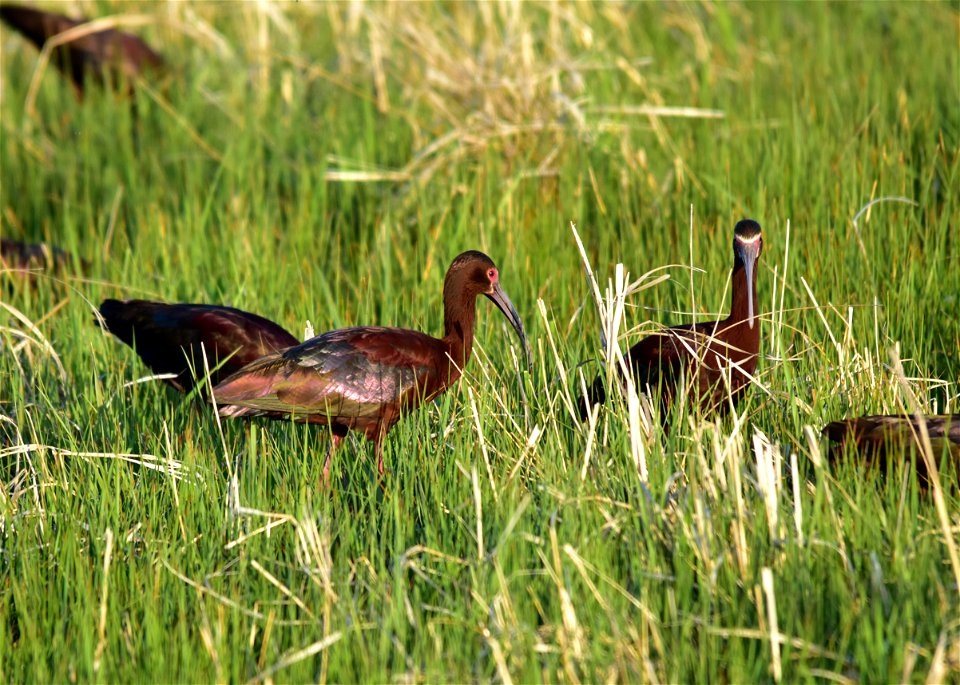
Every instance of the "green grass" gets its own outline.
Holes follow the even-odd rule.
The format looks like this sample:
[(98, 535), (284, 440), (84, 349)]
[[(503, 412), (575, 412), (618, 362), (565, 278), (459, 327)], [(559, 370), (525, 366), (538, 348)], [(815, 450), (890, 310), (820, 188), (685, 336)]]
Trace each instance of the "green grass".
[[(52, 69), (42, 79), (32, 114), (25, 106), (37, 53), (7, 30), (2, 33), (0, 181), (2, 236), (58, 244), (90, 262), (87, 278), (39, 278), (31, 288), (1, 273), (3, 303), (37, 324), (38, 334), (5, 309), (0, 319), (0, 677), (10, 681), (490, 681), (770, 681), (777, 652), (784, 681), (943, 681), (960, 677), (960, 592), (934, 499), (911, 475), (867, 473), (852, 460), (827, 469), (803, 430), (843, 416), (905, 410), (913, 393), (925, 412), (959, 411), (960, 337), (958, 14), (951, 4), (406, 5), (184, 5), (82, 3), (90, 14), (149, 12), (158, 22), (137, 30), (169, 57), (175, 73), (137, 96), (135, 110), (110, 94), (93, 91), (80, 103)], [(376, 323), (441, 331), (441, 281), (449, 261), (464, 249), (482, 249), (500, 265), (505, 288), (523, 316), (535, 352), (532, 374), (517, 372), (515, 338), (492, 307), (480, 302), (479, 349), (459, 386), (398, 424), (385, 443), (389, 474), (378, 487), (371, 445), (351, 439), (335, 457), (348, 485), (318, 488), (327, 437), (322, 430), (288, 423), (223, 422), (154, 381), (127, 385), (149, 373), (130, 350), (93, 326), (91, 304), (115, 296), (226, 303), (269, 316), (294, 331)], [(725, 311), (733, 223), (747, 215), (765, 227), (759, 289), (764, 317), (760, 380), (738, 420), (673, 416), (674, 430), (640, 438), (650, 475), (640, 482), (624, 405), (604, 408), (593, 439), (565, 407), (579, 361), (599, 356), (598, 320), (568, 223), (575, 222), (603, 285), (620, 262), (634, 275), (674, 263), (702, 268), (671, 267), (672, 280), (629, 298), (627, 328)], [(722, 110), (724, 118), (652, 118), (623, 109), (638, 104)], [(956, 468), (942, 473), (949, 535), (960, 544)], [(763, 569), (770, 569), (779, 641), (774, 640)], [(904, 195), (917, 205), (883, 201), (852, 223), (871, 199)], [(900, 380), (890, 357), (898, 344), (907, 380)], [(156, 463), (159, 471), (114, 457), (121, 454)], [(392, 180), (374, 180), (373, 171), (406, 171)], [(416, 157), (447, 133), (456, 139)], [(757, 471), (773, 459), (768, 487)]]

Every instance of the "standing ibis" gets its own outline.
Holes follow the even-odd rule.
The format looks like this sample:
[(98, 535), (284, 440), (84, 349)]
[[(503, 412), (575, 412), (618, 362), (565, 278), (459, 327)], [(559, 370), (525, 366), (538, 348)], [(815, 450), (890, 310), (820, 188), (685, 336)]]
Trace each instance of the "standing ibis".
[[(736, 403), (741, 399), (756, 368), (760, 344), (759, 322), (754, 319), (757, 306), (756, 279), (756, 263), (762, 251), (761, 226), (755, 221), (746, 219), (737, 223), (734, 229), (731, 310), (728, 317), (715, 321), (671, 327), (644, 338), (629, 350), (626, 360), (640, 391), (647, 388), (654, 392), (659, 391), (663, 407), (669, 406), (675, 396), (678, 383), (684, 375), (703, 411), (725, 411), (728, 395)], [(594, 404), (604, 403), (606, 396), (603, 378), (599, 376), (588, 390), (588, 396), (581, 406), (581, 414), (584, 419)], [(723, 380), (725, 374), (729, 379), (729, 386)]]
[[(173, 304), (141, 300), (119, 301), (107, 298), (100, 306), (99, 313), (104, 327), (134, 349), (151, 370), (158, 374), (176, 374), (167, 382), (182, 392), (190, 392), (196, 385), (195, 374), (202, 378), (206, 368), (211, 369), (211, 381), (214, 385), (259, 358), (282, 351), (299, 344), (299, 340), (274, 322), (254, 314), (230, 307), (202, 304)], [(203, 350), (208, 357), (205, 368)]]
[(444, 338), (435, 338), (417, 331), (382, 327), (355, 327), (326, 332), (284, 352), (254, 362), (214, 388), (213, 394), (222, 415), (230, 417), (258, 416), (285, 418), (328, 426), (333, 438), (323, 466), (324, 483), (328, 480), (332, 453), (349, 430), (363, 432), (375, 445), (378, 473), (384, 474), (382, 446), (385, 435), (403, 414), (438, 396), (458, 380), (472, 353), (477, 295), (487, 296), (500, 310), (515, 329), (529, 361), (529, 351), (522, 322), (500, 283), (499, 271), (490, 258), (481, 252), (468, 251), (455, 258), (446, 274), (443, 289), (444, 317)]
[[(828, 450), (831, 461), (837, 461), (847, 448), (856, 447), (868, 466), (876, 466), (885, 474), (888, 462), (922, 446), (920, 419), (913, 415), (871, 415), (831, 422), (823, 428), (822, 435), (839, 447)], [(939, 459), (945, 447), (949, 447), (951, 458), (960, 470), (960, 414), (923, 417), (931, 444), (934, 459)], [(917, 476), (922, 484), (926, 484), (929, 478), (925, 460), (917, 458), (916, 462)]]
[[(164, 59), (142, 40), (134, 35), (114, 29), (107, 28), (87, 33), (75, 39), (57, 46), (52, 53), (53, 63), (62, 73), (71, 78), (78, 94), (83, 94), (85, 78), (89, 75), (101, 83), (108, 82), (118, 85), (125, 83), (129, 86), (135, 77), (147, 69), (157, 69), (163, 66)], [(68, 30), (86, 23), (87, 19), (74, 19), (58, 14), (9, 3), (0, 3), (0, 20), (24, 36), (41, 50), (48, 40)]]

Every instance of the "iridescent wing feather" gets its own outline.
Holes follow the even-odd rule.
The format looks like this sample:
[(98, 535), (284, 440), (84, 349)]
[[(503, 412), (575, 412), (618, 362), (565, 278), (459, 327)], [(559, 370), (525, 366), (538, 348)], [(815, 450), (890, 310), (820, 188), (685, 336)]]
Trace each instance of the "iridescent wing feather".
[(244, 409), (224, 411), (229, 415), (272, 414), (291, 414), (295, 417), (316, 414), (342, 418), (375, 418), (386, 410), (411, 407), (430, 397), (439, 385), (441, 342), (416, 331), (371, 327), (336, 330), (316, 337), (280, 355), (268, 357), (251, 364), (218, 386), (214, 393), (219, 405), (234, 405)]

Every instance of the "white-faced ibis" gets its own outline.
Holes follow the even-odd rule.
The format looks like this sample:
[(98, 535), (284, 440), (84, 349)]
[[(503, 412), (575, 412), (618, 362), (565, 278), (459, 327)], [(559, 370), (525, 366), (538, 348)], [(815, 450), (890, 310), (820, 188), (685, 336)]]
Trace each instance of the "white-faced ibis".
[(168, 383), (184, 393), (195, 388), (197, 375), (202, 379), (205, 369), (202, 350), (207, 354), (207, 366), (211, 371), (211, 381), (214, 385), (261, 357), (279, 352), (299, 344), (299, 340), (274, 322), (254, 314), (230, 307), (202, 304), (176, 304), (139, 300), (119, 301), (107, 298), (100, 306), (99, 311), (106, 329), (133, 348), (152, 371), (158, 374), (177, 374)]
[(278, 355), (256, 361), (213, 389), (222, 415), (231, 417), (254, 416), (286, 418), (328, 426), (333, 438), (323, 467), (324, 481), (328, 478), (332, 453), (349, 430), (361, 431), (374, 443), (379, 474), (384, 472), (382, 445), (385, 436), (403, 414), (438, 396), (458, 380), (472, 352), (477, 295), (484, 295), (496, 305), (515, 329), (530, 362), (525, 333), (519, 316), (500, 284), (498, 269), (489, 257), (475, 250), (456, 256), (446, 275), (443, 290), (444, 316), (444, 338), (435, 338), (417, 331), (382, 327), (354, 327), (324, 333)]
[[(55, 272), (69, 268), (73, 261), (72, 255), (62, 249), (44, 244), (33, 244), (7, 239), (0, 239), (0, 271), (28, 276), (39, 270)], [(78, 266), (82, 269), (87, 267), (86, 263), (80, 259)]]
[[(728, 393), (735, 403), (741, 399), (756, 368), (760, 342), (760, 328), (755, 316), (757, 305), (756, 282), (756, 263), (762, 251), (761, 226), (754, 220), (741, 220), (734, 229), (731, 309), (728, 317), (716, 321), (674, 326), (647, 337), (631, 347), (626, 358), (639, 390), (659, 391), (664, 409), (671, 404), (681, 377), (685, 375), (693, 395), (705, 412), (716, 411), (723, 412), (728, 406)], [(603, 378), (598, 377), (588, 391), (588, 400), (581, 405), (581, 413), (584, 418), (593, 404), (604, 403), (606, 396)], [(724, 374), (729, 376), (729, 387), (723, 380)]]
[[(890, 460), (899, 458), (913, 450), (921, 448), (921, 432), (918, 417), (910, 415), (872, 415), (832, 422), (823, 427), (822, 435), (839, 447), (829, 449), (830, 460), (836, 462), (849, 448), (856, 448), (867, 466), (876, 467), (885, 473)], [(923, 417), (935, 459), (938, 460), (947, 446), (953, 461), (960, 470), (960, 414)], [(929, 479), (925, 460), (918, 457), (915, 462), (918, 479), (924, 486)]]
[[(72, 80), (78, 94), (82, 94), (85, 79), (89, 76), (102, 83), (109, 81), (116, 85), (126, 84), (128, 88), (136, 76), (148, 69), (157, 69), (163, 66), (164, 59), (142, 40), (134, 35), (114, 29), (102, 29), (58, 46), (53, 50), (52, 59), (55, 66)], [(50, 38), (85, 23), (87, 19), (74, 19), (61, 15), (15, 4), (0, 3), (0, 19), (29, 40), (40, 50)]]

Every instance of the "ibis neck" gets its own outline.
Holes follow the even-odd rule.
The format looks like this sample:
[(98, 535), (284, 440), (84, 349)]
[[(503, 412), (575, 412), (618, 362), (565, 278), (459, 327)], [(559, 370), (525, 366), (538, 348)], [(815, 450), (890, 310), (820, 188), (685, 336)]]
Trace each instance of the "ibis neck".
[(453, 298), (445, 297), (445, 334), (443, 340), (447, 346), (452, 368), (450, 374), (451, 380), (455, 380), (468, 362), (471, 356), (476, 316), (476, 297), (468, 298)]
[[(749, 314), (748, 286), (746, 272), (743, 263), (738, 259), (735, 264), (732, 276), (732, 298), (729, 319), (730, 323), (747, 322)], [(759, 313), (757, 291), (756, 287), (757, 275), (756, 269), (754, 267), (752, 288), (753, 296), (754, 324), (753, 330), (759, 332), (757, 316)]]

